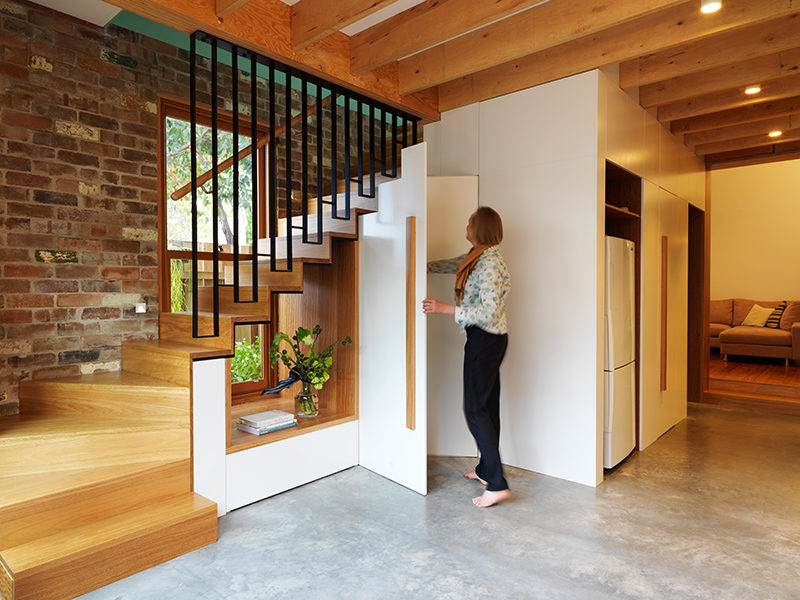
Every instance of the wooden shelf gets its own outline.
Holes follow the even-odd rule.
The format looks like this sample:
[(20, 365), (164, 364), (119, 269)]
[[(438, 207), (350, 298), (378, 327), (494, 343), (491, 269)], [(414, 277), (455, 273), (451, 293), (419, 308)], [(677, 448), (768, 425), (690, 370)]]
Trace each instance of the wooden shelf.
[(641, 217), (637, 214), (624, 207), (620, 207), (607, 203), (605, 205), (605, 208), (611, 212), (606, 215), (616, 217), (622, 216), (627, 218), (638, 219)]
[[(354, 413), (321, 406), (319, 416), (310, 418), (298, 418), (298, 425), (293, 427), (262, 435), (251, 434), (238, 430), (236, 425), (238, 420), (241, 416), (274, 409), (283, 410), (287, 412), (294, 412), (294, 396), (296, 392), (296, 388), (291, 388), (279, 396), (262, 400), (237, 405), (231, 408), (230, 431), (230, 445), (227, 449), (228, 454), (286, 439), (358, 419)], [(320, 393), (324, 395), (325, 388)]]

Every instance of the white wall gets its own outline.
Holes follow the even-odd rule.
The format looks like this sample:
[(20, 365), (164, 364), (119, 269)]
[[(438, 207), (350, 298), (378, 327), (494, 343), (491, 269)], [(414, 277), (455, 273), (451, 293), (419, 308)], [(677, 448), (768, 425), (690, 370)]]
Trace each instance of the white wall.
[(800, 259), (800, 160), (794, 160), (711, 171), (711, 299), (739, 297), (763, 300), (800, 299), (800, 279), (797, 275)]
[(432, 174), (479, 174), (479, 204), (495, 207), (504, 219), (505, 236), (502, 249), (513, 279), (508, 304), (510, 346), (501, 370), (501, 455), (507, 464), (590, 485), (597, 485), (602, 479), (601, 452), (602, 420), (598, 420), (598, 393), (601, 388), (602, 369), (598, 353), (602, 272), (597, 271), (600, 224), (597, 183), (597, 72), (589, 72), (442, 114), (442, 121), (425, 128)]

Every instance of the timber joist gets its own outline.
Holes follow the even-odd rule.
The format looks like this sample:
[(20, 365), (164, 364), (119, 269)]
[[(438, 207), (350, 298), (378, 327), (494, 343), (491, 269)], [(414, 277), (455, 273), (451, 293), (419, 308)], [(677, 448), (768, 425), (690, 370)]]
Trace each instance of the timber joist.
[[(620, 86), (638, 97), (642, 106), (653, 111), (662, 123), (676, 133), (718, 132), (707, 141), (686, 140), (700, 156), (720, 154), (710, 145), (724, 142), (742, 152), (779, 119), (794, 114), (781, 108), (782, 102), (800, 96), (800, 0), (725, 0), (721, 11), (702, 15), (695, 0), (426, 0), (392, 13), (392, 0), (300, 0), (290, 5), (278, 0), (109, 0), (114, 4), (188, 33), (200, 29), (411, 112), (428, 120), (436, 120), (441, 112), (597, 68), (618, 66)], [(736, 130), (730, 112), (750, 107), (744, 129)], [(745, 97), (744, 89), (758, 83), (761, 93)]]

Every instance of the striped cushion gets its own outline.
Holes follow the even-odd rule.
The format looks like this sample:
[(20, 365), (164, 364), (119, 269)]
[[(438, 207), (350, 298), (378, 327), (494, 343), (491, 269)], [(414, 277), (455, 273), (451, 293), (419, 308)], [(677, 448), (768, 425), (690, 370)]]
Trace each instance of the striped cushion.
[(787, 306), (787, 301), (783, 301), (778, 307), (776, 307), (768, 318), (765, 324), (765, 327), (776, 329), (779, 328), (781, 318), (783, 313)]

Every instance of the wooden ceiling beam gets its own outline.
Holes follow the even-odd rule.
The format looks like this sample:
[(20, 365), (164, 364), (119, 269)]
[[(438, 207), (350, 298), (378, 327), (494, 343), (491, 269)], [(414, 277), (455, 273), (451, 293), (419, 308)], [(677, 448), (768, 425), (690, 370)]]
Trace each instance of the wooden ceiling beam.
[(542, 0), (495, 0), (491, 2), (484, 0), (428, 0), (369, 28), (351, 37), (351, 71), (356, 75), (420, 51), (539, 3)]
[(644, 16), (658, 14), (665, 9), (686, 6), (686, 0), (550, 0), (549, 1), (418, 53), (400, 61), (400, 88), (403, 93), (410, 93), (424, 89), (546, 49)]
[(787, 98), (800, 95), (800, 73), (770, 81), (765, 81), (761, 83), (762, 90), (758, 95), (746, 95), (743, 87), (714, 94), (704, 95), (670, 104), (659, 106), (657, 110), (658, 119), (664, 122), (732, 109), (739, 107)]
[(800, 142), (789, 142), (784, 144), (774, 144), (760, 147), (706, 155), (704, 159), (709, 170), (729, 168), (787, 160), (800, 159)]
[(663, 11), (568, 42), (439, 85), (439, 109), (444, 111), (501, 95), (592, 69), (631, 60), (689, 40), (699, 39), (719, 32), (791, 13), (791, 0), (728, 0), (725, 9), (710, 19), (698, 11), (696, 1), (690, 1)]
[(303, 48), (326, 37), (355, 22), (391, 4), (397, 0), (300, 0), (291, 7), (291, 15), (292, 45), (295, 50)]
[[(764, 12), (772, 15), (771, 20), (753, 19), (757, 24), (724, 32), (719, 32), (703, 39), (691, 41), (643, 55), (620, 66), (620, 87), (627, 89), (637, 86), (642, 86), (699, 71), (790, 49), (800, 46), (800, 14), (791, 0), (760, 0), (746, 4), (754, 6), (761, 12), (763, 5), (771, 4)], [(741, 10), (743, 14), (748, 12), (744, 2), (731, 6), (727, 2), (724, 9)]]
[(758, 84), (795, 73), (800, 73), (800, 48), (760, 57), (677, 77), (639, 87), (639, 101), (641, 106), (648, 108), (680, 101), (706, 94)]
[(746, 137), (723, 141), (697, 145), (694, 149), (695, 153), (699, 156), (755, 147), (776, 143), (779, 141), (783, 143), (787, 142), (800, 141), (800, 129), (787, 130), (783, 132), (780, 138), (771, 138), (765, 134), (755, 135)]
[(672, 121), (669, 128), (673, 134), (684, 134), (757, 121), (800, 113), (800, 95), (795, 97), (771, 102), (764, 102), (730, 110)]
[(215, 0), (215, 14), (221, 19), (225, 18), (252, 0)]
[(328, 36), (310, 48), (294, 50), (291, 44), (291, 7), (278, 0), (266, 0), (250, 1), (221, 22), (216, 15), (215, 0), (107, 0), (111, 4), (188, 34), (199, 29), (284, 63), (402, 109), (428, 120), (435, 120), (439, 118), (437, 93), (434, 89), (423, 93), (403, 96), (399, 94), (397, 64), (390, 64), (358, 76), (351, 75), (349, 65), (349, 37), (339, 32)]
[(708, 130), (684, 135), (683, 144), (692, 149), (697, 145), (723, 141), (763, 134), (776, 130), (786, 131), (800, 128), (800, 114), (797, 114), (737, 125)]

